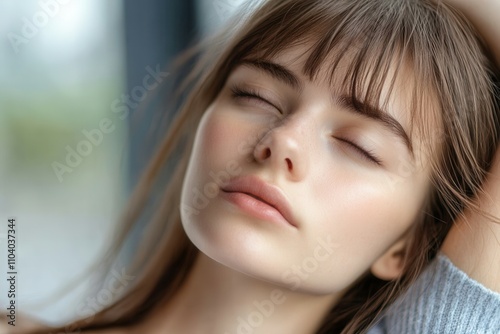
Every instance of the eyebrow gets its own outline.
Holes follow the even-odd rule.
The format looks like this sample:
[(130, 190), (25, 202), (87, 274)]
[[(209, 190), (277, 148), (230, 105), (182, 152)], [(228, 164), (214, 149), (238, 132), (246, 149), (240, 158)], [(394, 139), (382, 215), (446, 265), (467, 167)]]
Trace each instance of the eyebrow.
[(292, 72), (283, 66), (275, 63), (260, 59), (245, 59), (241, 61), (241, 65), (247, 65), (267, 74), (278, 80), (299, 91), (302, 90), (302, 85), (300, 79)]
[(387, 129), (402, 140), (409, 152), (412, 158), (414, 159), (413, 145), (408, 135), (401, 124), (392, 116), (388, 113), (378, 108), (360, 100), (353, 96), (347, 95), (343, 95), (335, 98), (338, 103), (349, 110), (367, 118), (373, 119), (383, 125)]
[[(349, 111), (353, 112), (367, 118), (373, 119), (381, 124), (387, 129), (398, 137), (405, 145), (414, 160), (414, 156), (413, 145), (408, 135), (401, 124), (392, 116), (388, 113), (378, 108), (360, 100), (353, 96), (345, 95), (338, 97), (334, 97), (334, 100)], [(269, 75), (277, 80), (282, 82), (296, 90), (301, 91), (303, 88), (301, 81), (292, 71), (283, 66), (273, 62), (261, 59), (245, 59), (240, 62), (241, 65), (246, 65), (254, 68)]]

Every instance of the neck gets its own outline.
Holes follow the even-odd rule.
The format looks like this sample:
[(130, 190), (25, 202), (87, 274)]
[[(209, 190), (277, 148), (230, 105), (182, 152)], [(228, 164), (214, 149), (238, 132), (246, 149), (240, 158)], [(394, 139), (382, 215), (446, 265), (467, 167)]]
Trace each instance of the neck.
[(182, 287), (171, 300), (157, 308), (139, 327), (137, 332), (158, 333), (174, 333), (239, 334), (282, 333), (295, 334), (314, 333), (338, 298), (336, 295), (313, 295), (288, 289), (245, 275), (220, 264), (199, 251), (199, 253), (193, 267)]

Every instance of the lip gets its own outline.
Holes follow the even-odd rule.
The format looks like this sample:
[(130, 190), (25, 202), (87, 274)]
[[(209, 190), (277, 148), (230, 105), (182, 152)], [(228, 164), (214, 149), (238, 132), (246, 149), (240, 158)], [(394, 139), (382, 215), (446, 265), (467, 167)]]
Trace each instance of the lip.
[(254, 215), (259, 217), (277, 221), (285, 222), (293, 227), (297, 228), (298, 226), (293, 216), (290, 205), (285, 196), (280, 188), (274, 185), (267, 183), (258, 177), (257, 176), (242, 176), (230, 179), (221, 189), (225, 197), (246, 211), (250, 211)]

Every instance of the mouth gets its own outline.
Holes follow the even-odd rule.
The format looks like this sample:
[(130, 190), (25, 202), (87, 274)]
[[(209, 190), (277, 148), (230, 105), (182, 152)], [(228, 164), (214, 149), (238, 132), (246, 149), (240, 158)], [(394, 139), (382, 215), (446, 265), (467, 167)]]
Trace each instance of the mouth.
[(228, 184), (222, 188), (221, 195), (226, 199), (234, 204), (247, 214), (265, 220), (269, 220), (281, 224), (298, 228), (291, 211), (289, 203), (281, 189), (262, 180), (254, 176), (244, 176), (229, 180)]

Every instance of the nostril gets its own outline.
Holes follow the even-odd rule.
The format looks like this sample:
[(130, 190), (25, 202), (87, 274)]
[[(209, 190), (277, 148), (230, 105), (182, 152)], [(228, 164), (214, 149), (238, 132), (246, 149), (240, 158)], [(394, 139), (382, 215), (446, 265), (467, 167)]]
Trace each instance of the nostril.
[(292, 168), (292, 163), (290, 159), (288, 158), (286, 158), (286, 161), (289, 169), (291, 170)]
[(264, 158), (266, 159), (270, 157), (271, 156), (271, 152), (269, 148), (268, 147), (265, 151), (265, 155)]

